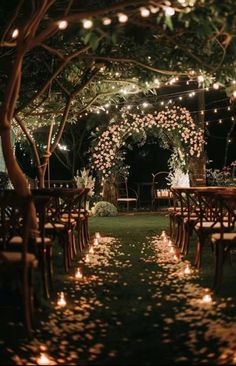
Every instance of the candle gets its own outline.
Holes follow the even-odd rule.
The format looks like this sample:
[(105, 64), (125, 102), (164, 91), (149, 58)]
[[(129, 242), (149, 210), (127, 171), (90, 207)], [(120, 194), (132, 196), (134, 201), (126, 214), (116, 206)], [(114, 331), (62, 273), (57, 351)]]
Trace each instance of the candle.
[(83, 278), (83, 274), (81, 272), (80, 268), (77, 268), (77, 269), (75, 273), (75, 278), (78, 279), (82, 279)]
[(85, 263), (89, 263), (90, 261), (89, 255), (87, 253), (85, 256)]
[(98, 232), (95, 233), (95, 238), (99, 240), (101, 237), (100, 233)]
[(188, 264), (187, 264), (183, 272), (185, 274), (190, 274), (191, 272), (191, 270)]
[(94, 244), (95, 246), (99, 244), (99, 242), (98, 238), (95, 238), (94, 240)]
[(89, 253), (92, 254), (94, 254), (94, 248), (91, 246), (89, 249)]
[(178, 256), (175, 254), (173, 257), (174, 262), (175, 261), (178, 261)]
[(46, 354), (42, 353), (41, 353), (39, 358), (37, 360), (37, 364), (40, 365), (51, 365), (53, 364), (51, 360), (48, 358)]
[(64, 292), (60, 292), (58, 302), (57, 300), (57, 305), (61, 307), (62, 307), (66, 306), (66, 302)]
[(170, 253), (175, 253), (175, 250), (173, 246), (170, 248)]
[(212, 302), (212, 298), (210, 294), (205, 294), (202, 299), (203, 302), (206, 303), (211, 303)]

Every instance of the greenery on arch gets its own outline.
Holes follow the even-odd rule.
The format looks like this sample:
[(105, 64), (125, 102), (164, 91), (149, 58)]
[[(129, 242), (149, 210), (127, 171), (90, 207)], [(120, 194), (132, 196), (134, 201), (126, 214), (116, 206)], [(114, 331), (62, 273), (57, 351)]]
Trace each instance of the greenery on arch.
[(166, 107), (165, 110), (144, 115), (134, 114), (128, 111), (121, 114), (121, 121), (117, 122), (113, 118), (105, 130), (101, 130), (97, 127), (97, 138), (92, 150), (91, 167), (100, 178), (107, 180), (111, 176), (120, 173), (127, 176), (129, 167), (125, 164), (125, 160), (127, 149), (132, 148), (132, 144), (144, 145), (149, 136), (153, 136), (160, 140), (164, 148), (168, 148), (172, 150), (172, 155), (169, 162), (171, 170), (180, 169), (186, 172), (189, 168), (189, 163), (192, 158), (199, 157), (204, 147), (204, 131), (196, 126), (190, 113), (185, 107), (173, 106), (170, 108)]

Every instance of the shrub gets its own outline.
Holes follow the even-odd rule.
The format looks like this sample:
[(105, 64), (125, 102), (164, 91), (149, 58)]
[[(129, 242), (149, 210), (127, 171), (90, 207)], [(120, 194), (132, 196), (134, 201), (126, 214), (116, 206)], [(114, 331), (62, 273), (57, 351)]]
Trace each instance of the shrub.
[(95, 204), (91, 211), (94, 216), (116, 216), (118, 213), (116, 206), (109, 202), (105, 201), (100, 201)]

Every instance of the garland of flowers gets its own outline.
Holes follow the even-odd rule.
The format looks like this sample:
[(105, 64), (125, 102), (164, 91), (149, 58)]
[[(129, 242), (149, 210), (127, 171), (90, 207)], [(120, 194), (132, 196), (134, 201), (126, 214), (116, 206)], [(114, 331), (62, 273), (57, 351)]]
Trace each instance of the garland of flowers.
[(95, 145), (92, 150), (91, 166), (101, 177), (106, 179), (112, 174), (122, 170), (128, 170), (124, 165), (125, 156), (126, 152), (122, 148), (129, 143), (127, 142), (131, 137), (132, 143), (136, 143), (142, 145), (145, 143), (147, 136), (151, 131), (162, 139), (165, 146), (173, 150), (173, 156), (179, 166), (187, 166), (188, 162), (191, 157), (199, 157), (204, 145), (204, 131), (196, 126), (189, 111), (184, 107), (175, 106), (170, 109), (167, 106), (164, 111), (158, 112), (154, 112), (154, 114), (140, 115), (127, 112), (123, 113), (121, 122), (117, 123), (112, 120), (105, 131), (101, 132), (99, 128), (97, 128), (98, 137)]

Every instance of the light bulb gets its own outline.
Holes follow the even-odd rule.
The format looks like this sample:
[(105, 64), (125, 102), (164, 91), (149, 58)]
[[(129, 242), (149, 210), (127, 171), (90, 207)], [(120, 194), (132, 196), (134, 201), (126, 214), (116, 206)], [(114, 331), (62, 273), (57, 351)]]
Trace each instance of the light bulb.
[(17, 28), (13, 30), (12, 34), (12, 38), (16, 39), (18, 37), (19, 33), (19, 28), (18, 30)]
[(58, 28), (62, 30), (66, 29), (68, 26), (68, 22), (66, 20), (62, 20), (58, 22)]
[(112, 22), (113, 21), (109, 18), (103, 18), (103, 22), (102, 20), (104, 26), (105, 24), (106, 26), (111, 24)]
[(175, 12), (174, 8), (170, 7), (164, 7), (165, 15), (168, 16), (172, 16), (176, 13)]
[(90, 19), (84, 19), (82, 20), (83, 26), (84, 29), (88, 29), (92, 28), (93, 24), (93, 21)]
[(122, 13), (118, 13), (118, 20), (120, 23), (124, 23), (128, 21), (128, 16), (126, 14)]
[(140, 13), (142, 17), (148, 17), (150, 14), (150, 10), (144, 7), (141, 7), (140, 9)]

